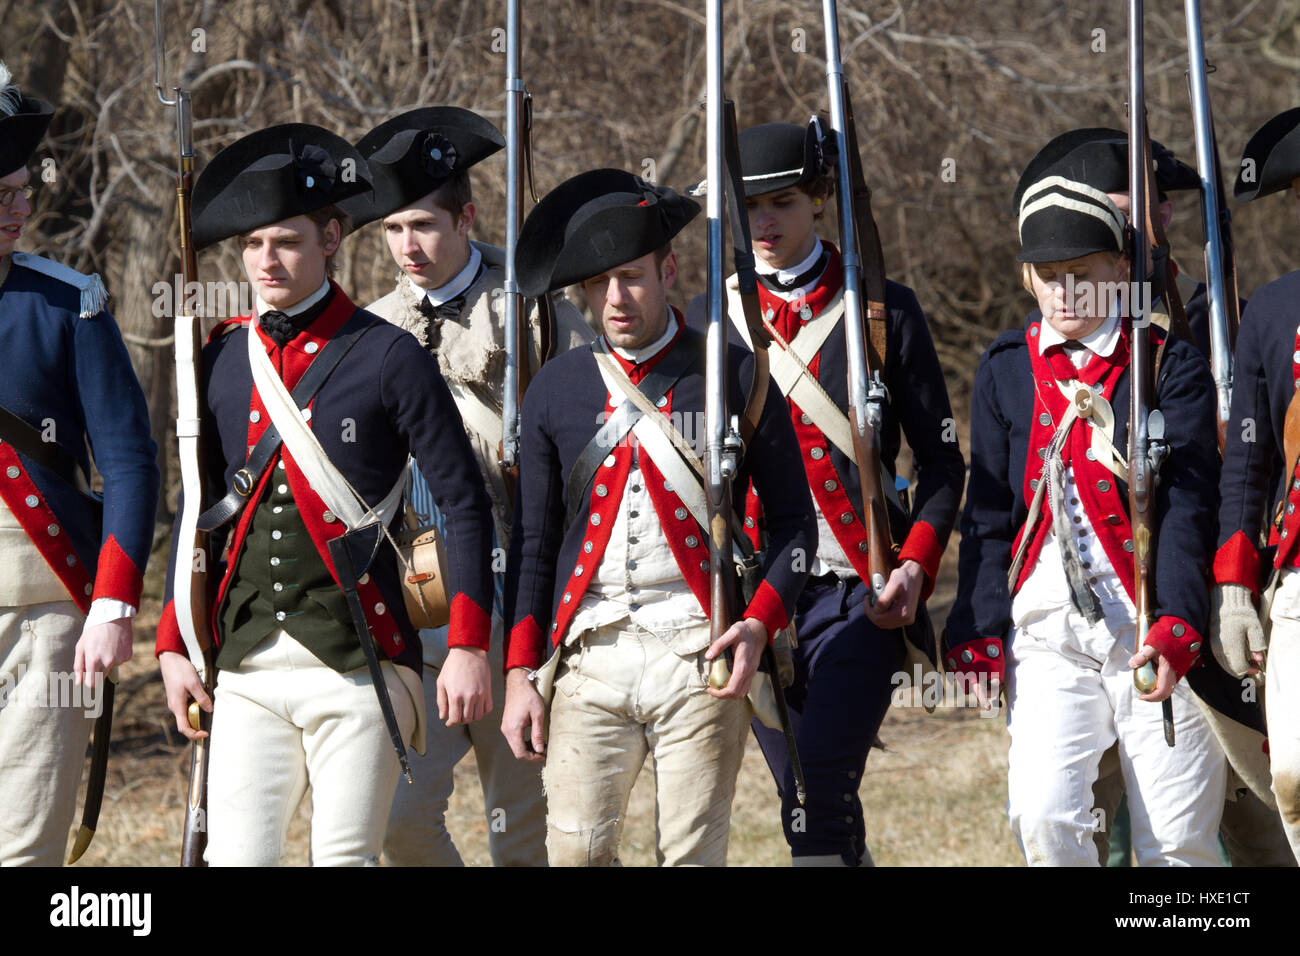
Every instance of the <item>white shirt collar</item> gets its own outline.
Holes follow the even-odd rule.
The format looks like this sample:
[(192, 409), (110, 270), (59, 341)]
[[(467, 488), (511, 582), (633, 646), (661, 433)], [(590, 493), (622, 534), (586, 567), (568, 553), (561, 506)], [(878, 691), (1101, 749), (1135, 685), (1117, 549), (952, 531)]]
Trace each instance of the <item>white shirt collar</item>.
[(313, 294), (286, 308), (276, 309), (268, 304), (259, 296), (256, 301), (256, 310), (258, 315), (271, 311), (280, 311), (290, 317), (296, 316), (306, 311), (321, 301), (331, 288), (328, 276)]
[[(1078, 340), (1087, 349), (1068, 353), (1076, 366), (1081, 368), (1091, 353), (1105, 357), (1111, 355), (1119, 343), (1122, 327), (1118, 314), (1113, 312), (1104, 323), (1087, 336)], [(1045, 319), (1041, 319), (1038, 338), (1040, 355), (1044, 353), (1050, 346), (1064, 343), (1067, 339)]]
[(819, 237), (809, 254), (805, 259), (791, 267), (773, 271), (758, 266), (756, 270), (765, 275), (774, 277), (776, 281), (783, 284), (791, 282), (814, 266), (823, 252), (823, 246)]
[(677, 332), (678, 325), (676, 316), (671, 307), (667, 307), (668, 313), (668, 322), (664, 332), (653, 342), (638, 349), (631, 350), (613, 345), (605, 336), (605, 344), (626, 360), (636, 364), (640, 364), (650, 359), (667, 346)]
[(470, 286), (478, 272), (482, 259), (480, 251), (471, 244), (470, 249), (470, 256), (466, 266), (447, 283), (436, 289), (426, 291), (425, 296), (432, 305), (437, 306), (456, 298)]

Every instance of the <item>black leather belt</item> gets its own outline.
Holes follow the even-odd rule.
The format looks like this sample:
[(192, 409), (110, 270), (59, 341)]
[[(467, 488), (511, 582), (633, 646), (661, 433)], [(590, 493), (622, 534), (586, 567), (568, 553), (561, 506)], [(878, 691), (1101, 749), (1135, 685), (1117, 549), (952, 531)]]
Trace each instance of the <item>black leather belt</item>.
[[(273, 421), (251, 451), (246, 462), (233, 476), (230, 488), (223, 498), (201, 514), (198, 520), (198, 530), (208, 533), (225, 526), (241, 512), (283, 440)], [(365, 333), (382, 322), (362, 310), (358, 311), (322, 349), (291, 393), (294, 403), (300, 408), (307, 406), (342, 359)], [(248, 334), (255, 334), (250, 326)]]

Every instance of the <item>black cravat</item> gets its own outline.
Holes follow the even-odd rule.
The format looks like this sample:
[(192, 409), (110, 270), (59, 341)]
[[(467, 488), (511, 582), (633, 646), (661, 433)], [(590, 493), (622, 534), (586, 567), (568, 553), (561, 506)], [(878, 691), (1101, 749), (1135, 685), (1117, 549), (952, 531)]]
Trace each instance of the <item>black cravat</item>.
[(259, 315), (258, 322), (262, 330), (270, 337), (277, 347), (282, 349), (297, 333), (298, 329), (293, 319), (282, 311), (272, 310)]
[(466, 299), (464, 295), (457, 296), (443, 303), (435, 305), (426, 296), (421, 297), (417, 307), (421, 313), (432, 320), (439, 322), (449, 320), (454, 321), (458, 320), (464, 307)]
[(829, 251), (823, 247), (821, 254), (809, 269), (787, 282), (779, 281), (776, 273), (758, 273), (758, 278), (770, 291), (789, 292), (799, 288), (810, 290), (824, 270), (829, 261)]

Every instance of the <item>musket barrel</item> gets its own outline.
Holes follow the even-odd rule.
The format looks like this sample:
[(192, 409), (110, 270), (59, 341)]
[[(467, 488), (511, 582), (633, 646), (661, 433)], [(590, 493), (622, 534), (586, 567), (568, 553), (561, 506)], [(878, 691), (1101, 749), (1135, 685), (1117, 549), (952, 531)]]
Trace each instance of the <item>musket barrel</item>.
[(1222, 212), (1219, 205), (1220, 175), (1208, 89), (1208, 69), (1205, 57), (1199, 0), (1185, 0), (1189, 63), (1189, 89), (1192, 106), (1198, 173), (1201, 181), (1202, 215), (1211, 354), (1211, 366), (1215, 383), (1218, 421), (1224, 426), (1229, 418), (1232, 383), (1232, 360), (1228, 313), (1228, 297), (1236, 292), (1228, 289), (1220, 224)]
[(520, 342), (519, 329), (523, 304), (518, 285), (514, 259), (520, 224), (522, 174), (521, 133), (524, 86), (521, 75), (519, 0), (507, 0), (507, 77), (506, 82), (507, 180), (504, 277), (503, 288), (505, 295), (504, 331), (506, 362), (503, 384), (502, 449), (502, 464), (509, 469), (517, 464), (519, 437), (519, 372), (520, 348), (528, 345)]

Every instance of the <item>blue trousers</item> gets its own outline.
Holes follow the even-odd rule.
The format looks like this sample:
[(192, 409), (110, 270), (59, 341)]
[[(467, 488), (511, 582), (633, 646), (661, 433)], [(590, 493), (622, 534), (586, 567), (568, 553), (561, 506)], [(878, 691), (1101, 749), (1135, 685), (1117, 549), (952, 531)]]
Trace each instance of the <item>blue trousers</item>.
[(783, 735), (753, 720), (753, 730), (775, 779), (782, 802), (782, 825), (793, 857), (840, 854), (847, 865), (858, 866), (866, 849), (864, 817), (858, 790), (870, 747), (886, 714), (893, 687), (892, 676), (904, 666), (905, 652), (900, 633), (879, 630), (865, 615), (866, 585), (856, 577), (843, 581), (827, 576), (811, 580), (797, 602), (795, 617), (799, 643), (794, 652), (795, 680), (785, 692), (807, 786), (807, 807), (799, 808)]

